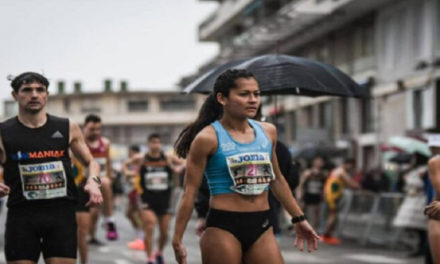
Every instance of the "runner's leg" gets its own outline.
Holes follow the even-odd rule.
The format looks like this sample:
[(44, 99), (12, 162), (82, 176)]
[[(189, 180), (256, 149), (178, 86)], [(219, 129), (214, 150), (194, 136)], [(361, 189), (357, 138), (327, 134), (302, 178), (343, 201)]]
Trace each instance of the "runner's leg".
[(91, 220), (90, 213), (88, 212), (77, 212), (76, 215), (77, 222), (78, 228), (78, 246), (81, 264), (86, 264), (88, 261), (88, 249), (87, 238), (88, 232), (90, 229), (90, 224)]
[[(222, 264), (226, 263), (231, 264), (240, 264), (242, 256), (241, 244), (235, 237), (232, 233), (219, 228), (212, 227), (208, 227), (202, 235), (200, 241), (200, 245), (202, 257), (202, 264)], [(270, 230), (271, 234), (273, 232), (271, 228)]]
[(258, 239), (244, 254), (244, 264), (263, 264), (267, 263), (276, 264), (283, 264), (284, 262), (281, 253), (280, 249), (273, 233), (272, 228), (267, 229)]
[(143, 225), (144, 233), (145, 249), (147, 256), (148, 260), (152, 260), (154, 259), (153, 252), (153, 241), (154, 229), (157, 221), (155, 213), (151, 210), (146, 209), (141, 211), (141, 217)]

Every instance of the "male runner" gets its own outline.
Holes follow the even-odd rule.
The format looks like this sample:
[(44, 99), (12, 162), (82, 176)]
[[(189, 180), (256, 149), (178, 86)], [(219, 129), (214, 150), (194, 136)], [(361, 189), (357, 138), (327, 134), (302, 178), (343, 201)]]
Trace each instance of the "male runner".
[(140, 153), (140, 148), (136, 145), (132, 145), (129, 149), (128, 157), (127, 161), (122, 164), (122, 171), (126, 179), (129, 183), (130, 188), (128, 192), (128, 202), (126, 212), (126, 216), (129, 220), (136, 233), (136, 237), (134, 241), (127, 243), (128, 247), (135, 250), (145, 250), (144, 237), (141, 223), (140, 222), (139, 199), (139, 195), (142, 191), (138, 184), (136, 184), (137, 177), (136, 177), (139, 172), (139, 167), (134, 164), (130, 165), (127, 164), (131, 159)]
[(333, 170), (330, 174), (325, 184), (324, 188), (324, 192), (325, 200), (327, 204), (329, 210), (328, 217), (324, 234), (321, 238), (324, 243), (335, 245), (340, 244), (340, 239), (333, 237), (333, 233), (336, 227), (338, 219), (339, 207), (338, 207), (341, 196), (342, 197), (345, 186), (347, 186), (353, 189), (359, 189), (359, 184), (351, 179), (350, 174), (355, 168), (355, 160), (351, 158), (348, 158), (344, 160), (343, 164)]
[[(105, 217), (104, 221), (107, 231), (106, 236), (108, 240), (114, 240), (118, 239), (118, 235), (113, 217), (113, 207), (111, 175), (112, 167), (109, 150), (110, 148), (110, 141), (106, 138), (102, 136), (102, 126), (101, 117), (91, 114), (85, 118), (84, 127), (83, 129), (86, 143), (95, 160), (100, 164), (101, 168), (102, 189), (104, 201), (103, 213)], [(90, 228), (90, 237), (89, 244), (102, 245), (100, 241), (96, 239), (96, 229), (99, 216), (99, 208), (90, 208), (91, 219)]]
[[(170, 201), (172, 190), (173, 172), (177, 172), (179, 166), (173, 166), (172, 157), (165, 154), (162, 149), (161, 139), (159, 134), (151, 134), (148, 138), (147, 143), (148, 151), (144, 154), (136, 155), (125, 164), (140, 164), (139, 174), (138, 172), (139, 183), (142, 191), (141, 198), (141, 218), (144, 229), (144, 236), (145, 248), (149, 264), (155, 263), (158, 264), (163, 264), (164, 261), (162, 253), (168, 239), (168, 234), (169, 224), (171, 216), (169, 211), (170, 207)], [(156, 225), (158, 221), (160, 235), (159, 235), (157, 252), (153, 255), (153, 232)]]
[(0, 160), (4, 169), (4, 183), (0, 183), (0, 198), (9, 194), (7, 205), (9, 209), (7, 217), (5, 236), (5, 256), (8, 264), (29, 264), (37, 263), (41, 252), (47, 264), (75, 264), (77, 244), (75, 213), (75, 205), (77, 198), (77, 192), (72, 174), (69, 150), (89, 169), (88, 179), (84, 189), (90, 196), (87, 206), (99, 205), (102, 201), (102, 196), (100, 190), (99, 164), (94, 160), (86, 145), (78, 125), (70, 120), (53, 116), (46, 113), (49, 81), (43, 76), (37, 73), (25, 72), (14, 78), (11, 83), (13, 89), (12, 95), (18, 104), (18, 116), (11, 118), (0, 124)]

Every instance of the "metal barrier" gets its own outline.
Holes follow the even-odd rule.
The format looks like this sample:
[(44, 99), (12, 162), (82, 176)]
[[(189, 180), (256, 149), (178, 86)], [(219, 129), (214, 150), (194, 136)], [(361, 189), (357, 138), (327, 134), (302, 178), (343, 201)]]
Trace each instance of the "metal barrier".
[(401, 237), (401, 229), (392, 226), (393, 219), (396, 214), (398, 209), (404, 198), (404, 194), (398, 193), (375, 193), (359, 191), (355, 192), (350, 190), (346, 190), (343, 197), (339, 223), (337, 232), (340, 236), (352, 238), (358, 240), (363, 246), (370, 242), (376, 244), (389, 245), (394, 248)]

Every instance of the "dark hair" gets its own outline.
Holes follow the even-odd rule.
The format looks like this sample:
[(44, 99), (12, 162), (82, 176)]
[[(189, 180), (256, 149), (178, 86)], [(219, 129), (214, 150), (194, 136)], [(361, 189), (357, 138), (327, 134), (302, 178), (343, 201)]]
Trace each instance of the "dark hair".
[(16, 93), (17, 93), (19, 89), (23, 84), (27, 84), (34, 83), (34, 82), (39, 83), (45, 86), (47, 91), (49, 86), (49, 82), (47, 78), (42, 75), (38, 73), (32, 72), (24, 72), (14, 78), (11, 82), (11, 86)]
[(84, 123), (86, 125), (90, 122), (96, 123), (100, 123), (101, 122), (101, 118), (98, 116), (94, 114), (90, 114), (86, 116)]
[(139, 151), (140, 153), (140, 147), (137, 145), (131, 145), (129, 148), (130, 151), (133, 151), (138, 153)]
[(149, 142), (153, 139), (157, 138), (157, 139), (161, 140), (161, 136), (157, 133), (153, 133), (149, 135), (147, 139), (148, 143)]
[(225, 97), (229, 96), (229, 90), (236, 87), (235, 81), (240, 78), (255, 78), (251, 72), (241, 69), (232, 69), (224, 72), (217, 78), (214, 87), (213, 92), (207, 97), (200, 110), (197, 119), (192, 123), (183, 129), (175, 143), (175, 149), (178, 156), (185, 158), (189, 150), (191, 144), (196, 135), (205, 127), (221, 117), (223, 112), (222, 105), (218, 102), (216, 97), (219, 92)]
[(345, 158), (343, 164), (351, 164), (349, 165), (355, 166), (356, 162), (354, 158)]

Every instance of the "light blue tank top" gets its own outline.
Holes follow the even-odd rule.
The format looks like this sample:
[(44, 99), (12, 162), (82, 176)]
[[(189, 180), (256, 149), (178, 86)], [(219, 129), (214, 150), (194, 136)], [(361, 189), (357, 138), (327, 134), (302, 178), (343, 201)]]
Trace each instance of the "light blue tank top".
[(268, 185), (274, 178), (274, 174), (271, 161), (272, 157), (272, 144), (270, 140), (259, 123), (249, 119), (249, 123), (253, 128), (255, 133), (255, 137), (253, 141), (249, 143), (242, 143), (235, 141), (218, 120), (211, 124), (215, 130), (217, 136), (218, 146), (217, 150), (214, 155), (209, 158), (207, 164), (205, 171), (205, 175), (212, 195), (231, 193), (237, 193), (245, 195), (257, 195), (268, 190)]

